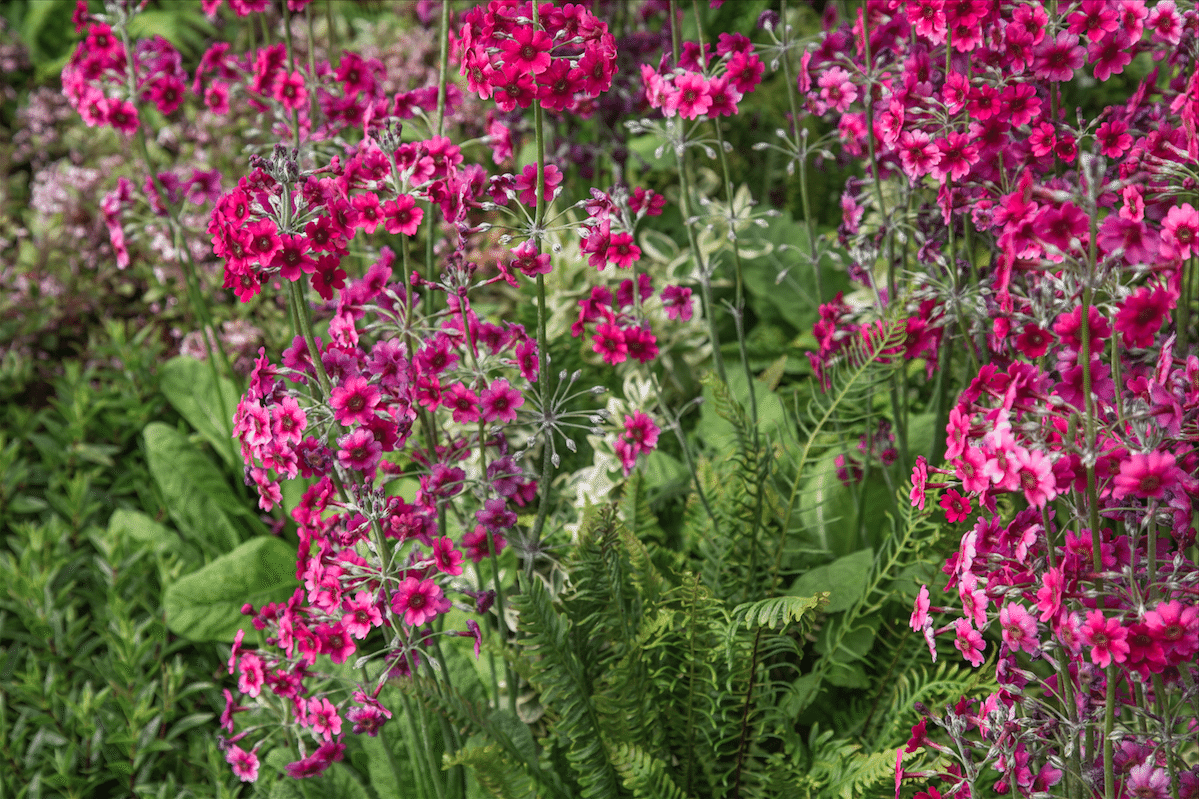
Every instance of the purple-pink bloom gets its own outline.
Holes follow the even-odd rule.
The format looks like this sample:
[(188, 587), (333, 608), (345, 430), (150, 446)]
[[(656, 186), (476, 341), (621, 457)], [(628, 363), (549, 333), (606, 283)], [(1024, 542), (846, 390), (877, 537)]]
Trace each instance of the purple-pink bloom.
[(1160, 499), (1167, 490), (1171, 490), (1178, 484), (1181, 471), (1176, 465), (1174, 454), (1155, 450), (1147, 454), (1133, 453), (1120, 464), (1120, 471), (1113, 481), (1112, 497), (1118, 499), (1131, 495), (1138, 497)]
[(1090, 657), (1093, 663), (1104, 669), (1112, 662), (1121, 663), (1125, 661), (1130, 650), (1126, 640), (1128, 631), (1115, 619), (1106, 618), (1102, 610), (1093, 610), (1088, 612), (1085, 623), (1081, 627), (1080, 633), (1082, 642), (1091, 647)]
[(444, 597), (442, 589), (431, 579), (418, 580), (415, 576), (404, 579), (392, 595), (391, 608), (394, 613), (403, 615), (404, 622), (410, 626), (419, 626), (431, 620), (441, 613), (447, 612), (453, 606), (449, 599)]
[(337, 454), (338, 461), (344, 468), (366, 472), (373, 470), (381, 458), (382, 452), (382, 445), (377, 441), (372, 433), (366, 429), (360, 428), (338, 440), (339, 450)]
[(1000, 609), (999, 617), (1004, 643), (1013, 650), (1023, 650), (1031, 654), (1037, 652), (1039, 648), (1036, 618), (1023, 606), (1016, 603), (1008, 603)]
[(955, 622), (955, 646), (970, 663), (975, 667), (981, 666), (985, 659), (982, 653), (986, 645), (980, 633), (973, 628), (968, 620), (959, 618)]
[(234, 744), (229, 744), (225, 752), (225, 759), (232, 768), (234, 774), (244, 782), (255, 782), (258, 775), (259, 761), (254, 751), (247, 752)]
[(344, 380), (332, 389), (329, 402), (334, 410), (334, 417), (337, 422), (347, 427), (355, 423), (363, 424), (372, 420), (376, 416), (374, 412), (380, 401), (381, 395), (377, 387), (373, 386), (362, 375), (355, 375)]
[(519, 391), (511, 387), (506, 379), (501, 378), (492, 382), (490, 386), (481, 393), (479, 400), (482, 410), (482, 419), (486, 424), (496, 421), (509, 422), (515, 422), (517, 415), (517, 410), (524, 402), (524, 397)]

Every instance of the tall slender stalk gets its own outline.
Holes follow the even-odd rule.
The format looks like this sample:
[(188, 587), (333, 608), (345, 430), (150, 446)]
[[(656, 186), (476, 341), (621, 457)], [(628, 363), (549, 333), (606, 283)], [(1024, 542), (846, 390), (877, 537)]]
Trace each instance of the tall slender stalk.
[[(700, 278), (701, 302), (708, 325), (713, 351), (713, 358), (717, 373), (722, 382), (728, 382), (715, 321), (711, 292), (711, 272), (699, 246), (693, 223), (691, 202), (692, 188), (687, 165), (685, 144), (675, 148), (675, 153), (680, 185), (680, 207), (691, 253), (696, 262)], [(670, 0), (670, 24), (674, 64), (678, 64), (681, 54), (681, 38), (678, 21), (678, 0)], [(685, 141), (687, 130), (680, 119), (680, 141)], [(671, 119), (668, 124), (675, 122)]]

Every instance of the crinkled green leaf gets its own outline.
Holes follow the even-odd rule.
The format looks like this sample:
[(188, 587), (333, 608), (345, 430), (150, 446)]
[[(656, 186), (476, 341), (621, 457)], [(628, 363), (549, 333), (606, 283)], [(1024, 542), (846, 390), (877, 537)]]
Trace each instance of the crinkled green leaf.
[[(209, 365), (190, 357), (181, 355), (170, 360), (160, 368), (160, 389), (171, 404), (211, 445), (229, 466), (240, 467), (232, 444), (233, 430), (233, 416), (238, 403), (238, 394), (232, 382), (224, 378), (220, 379), (220, 395)], [(225, 411), (221, 409), (221, 394), (225, 401)]]
[(849, 609), (861, 599), (871, 577), (874, 560), (873, 549), (866, 548), (839, 558), (828, 564), (811, 569), (798, 577), (787, 593), (796, 596), (808, 596), (822, 591), (829, 593), (829, 603), (825, 609), (825, 613), (833, 613)]
[(238, 546), (234, 550), (168, 586), (163, 597), (168, 627), (177, 634), (195, 641), (232, 641), (238, 629), (248, 625), (247, 618), (239, 610), (247, 602), (258, 608), (267, 603), (287, 601), (297, 586), (295, 575), (296, 550), (292, 546), (277, 538), (259, 537)]
[(237, 546), (243, 536), (230, 519), (230, 514), (243, 515), (242, 504), (233, 493), (226, 478), (199, 449), (174, 428), (158, 422), (147, 425), (144, 434), (148, 463), (151, 474), (162, 492), (168, 511), (178, 527), (210, 553), (225, 553)]

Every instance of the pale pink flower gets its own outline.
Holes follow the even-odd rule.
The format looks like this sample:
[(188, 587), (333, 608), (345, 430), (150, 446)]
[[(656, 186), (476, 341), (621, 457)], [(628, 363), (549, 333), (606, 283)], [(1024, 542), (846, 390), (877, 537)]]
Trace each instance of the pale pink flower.
[(930, 625), (929, 613), (930, 605), (930, 595), (927, 585), (922, 585), (915, 603), (914, 609), (911, 615), (909, 625), (914, 631), (918, 631), (925, 627)]
[(985, 659), (982, 653), (987, 645), (979, 632), (973, 628), (968, 620), (959, 618), (955, 623), (955, 646), (970, 663), (976, 667), (981, 666)]
[(1031, 654), (1037, 652), (1039, 648), (1036, 620), (1022, 604), (1008, 603), (1000, 610), (999, 617), (1002, 630), (1003, 641), (1013, 650), (1023, 650)]
[(225, 752), (225, 758), (235, 774), (244, 782), (255, 782), (258, 776), (259, 762), (256, 754), (252, 751), (247, 752), (234, 744), (230, 744)]
[(1040, 508), (1057, 496), (1056, 478), (1052, 470), (1052, 462), (1043, 452), (1017, 447), (1014, 454), (1014, 466), (1020, 486), (1028, 502), (1035, 507)]

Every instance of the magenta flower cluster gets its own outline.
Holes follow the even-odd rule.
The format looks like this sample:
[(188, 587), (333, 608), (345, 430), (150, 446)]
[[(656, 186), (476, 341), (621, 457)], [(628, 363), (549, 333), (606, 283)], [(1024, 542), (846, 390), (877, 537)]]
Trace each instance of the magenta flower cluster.
[(553, 3), (540, 3), (537, 9), (539, 24), (535, 25), (533, 3), (510, 0), (493, 0), (486, 7), (478, 6), (464, 14), (459, 35), (461, 74), (466, 76), (468, 88), (484, 99), (492, 99), (501, 111), (530, 108), (535, 99), (548, 111), (588, 114), (598, 96), (610, 88), (616, 71), (616, 45), (607, 25), (582, 4), (569, 3), (560, 7)]
[(651, 108), (660, 109), (667, 118), (677, 116), (687, 120), (735, 116), (738, 112), (738, 103), (761, 82), (765, 67), (748, 37), (735, 33), (720, 33), (714, 56), (698, 42), (685, 42), (682, 47), (679, 62), (674, 69), (667, 71), (665, 63), (657, 70), (648, 64), (640, 65), (646, 97)]
[[(821, 308), (813, 365), (819, 373), (877, 332), (878, 314), (906, 321), (907, 341), (892, 353), (946, 368), (959, 341), (977, 374), (947, 413), (944, 466), (919, 458), (912, 473), (912, 504), (922, 509), (931, 492), (949, 524), (970, 524), (944, 571), (961, 613), (938, 623), (928, 587), (921, 591), (910, 625), (925, 636), (934, 659), (942, 635), (975, 667), (993, 658), (1000, 690), (980, 702), (965, 699), (939, 716), (929, 711), (897, 761), (896, 796), (904, 779), (937, 776), (946, 782), (917, 796), (969, 796), (989, 767), (999, 774), (995, 790), (1026, 796), (1061, 790), (1065, 783), (1124, 796), (1168, 796), (1196, 796), (1199, 772), (1180, 767), (1177, 732), (1159, 711), (1194, 693), (1199, 635), (1193, 513), (1199, 486), (1195, 431), (1199, 421), (1199, 363), (1181, 304), (1192, 304), (1199, 213), (1178, 191), (1195, 189), (1193, 165), (1199, 152), (1199, 71), (1195, 70), (1196, 11), (1163, 2), (1083, 0), (1052, 14), (1043, 4), (965, 0), (879, 0), (803, 54), (797, 84), (809, 112), (834, 118), (846, 153), (873, 159), (869, 168), (912, 198), (913, 213), (905, 218), (869, 180), (851, 180), (842, 199), (841, 239), (856, 257), (850, 273), (876, 298), (873, 307), (851, 307), (839, 297)], [(1130, 99), (1089, 119), (1064, 108), (1062, 86), (1081, 72), (1099, 82), (1120, 74), (1141, 54), (1158, 64)], [(924, 271), (905, 292), (875, 276), (877, 266), (895, 273), (871, 213), (905, 229), (906, 241)], [(953, 766), (929, 772), (908, 767), (903, 759), (920, 748)]]

